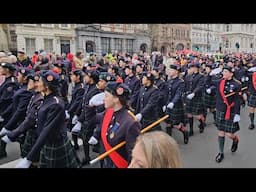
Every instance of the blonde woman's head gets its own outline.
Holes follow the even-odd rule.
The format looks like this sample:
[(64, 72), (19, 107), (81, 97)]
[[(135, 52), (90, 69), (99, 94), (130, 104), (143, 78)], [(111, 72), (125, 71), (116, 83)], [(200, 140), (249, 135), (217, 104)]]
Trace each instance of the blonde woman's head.
[(153, 131), (141, 135), (138, 137), (136, 143), (132, 152), (132, 159), (129, 168), (181, 168), (182, 166), (179, 149), (178, 145), (174, 139), (163, 131)]

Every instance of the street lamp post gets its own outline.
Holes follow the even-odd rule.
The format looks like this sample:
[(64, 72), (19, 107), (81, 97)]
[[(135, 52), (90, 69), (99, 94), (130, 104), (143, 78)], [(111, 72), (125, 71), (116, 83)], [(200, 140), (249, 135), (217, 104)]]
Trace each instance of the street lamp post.
[(207, 52), (211, 51), (208, 49), (210, 48), (209, 43), (209, 24), (207, 24)]

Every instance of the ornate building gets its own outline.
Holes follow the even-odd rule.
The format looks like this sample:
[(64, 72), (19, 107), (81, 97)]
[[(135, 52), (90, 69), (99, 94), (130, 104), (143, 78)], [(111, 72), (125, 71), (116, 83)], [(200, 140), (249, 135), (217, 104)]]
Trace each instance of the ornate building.
[(191, 24), (150, 24), (152, 39), (152, 50), (155, 51), (161, 51), (165, 55), (169, 52), (174, 52), (177, 50), (181, 50), (186, 49), (190, 50), (191, 48), (191, 40), (190, 38)]

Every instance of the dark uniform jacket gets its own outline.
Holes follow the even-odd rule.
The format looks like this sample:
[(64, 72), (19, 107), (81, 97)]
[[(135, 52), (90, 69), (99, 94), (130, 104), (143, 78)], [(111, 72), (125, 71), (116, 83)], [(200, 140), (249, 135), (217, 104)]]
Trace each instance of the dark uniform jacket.
[[(126, 161), (130, 162), (131, 160), (131, 153), (135, 143), (137, 137), (140, 133), (141, 126), (139, 122), (135, 121), (124, 107), (118, 111), (114, 112), (113, 116), (107, 131), (107, 140), (109, 144), (109, 145), (113, 147), (123, 141), (126, 141), (126, 144), (122, 147), (117, 150), (117, 154), (118, 152)], [(111, 168), (115, 167), (115, 166), (112, 161), (109, 157), (105, 158), (105, 159), (103, 167), (107, 168)], [(101, 130), (104, 113), (97, 115), (97, 121), (100, 122), (100, 127), (96, 128)], [(93, 136), (99, 140), (101, 140), (101, 131), (95, 131)]]
[(165, 90), (166, 100), (165, 104), (167, 105), (171, 102), (174, 103), (174, 107), (183, 107), (182, 97), (184, 93), (185, 84), (183, 80), (178, 77), (177, 77), (173, 79), (169, 79), (166, 83), (166, 85), (167, 89)]
[[(225, 95), (229, 94), (233, 92), (239, 92), (241, 88), (241, 84), (239, 81), (232, 79), (230, 80), (226, 80), (224, 87), (224, 93)], [(228, 102), (230, 105), (233, 101), (235, 103), (234, 107), (231, 108), (231, 113), (238, 114), (240, 114), (240, 105), (239, 94), (237, 93), (231, 96), (227, 97)], [(217, 87), (216, 104), (216, 109), (222, 112), (226, 112), (227, 107), (222, 98), (219, 90), (219, 86), (221, 81), (220, 79), (219, 81), (216, 87)]]
[(0, 87), (0, 113), (10, 106), (13, 100), (13, 96), (16, 90), (18, 90), (19, 86), (17, 81), (15, 77), (14, 76), (10, 76), (9, 78), (8, 76)]
[(36, 121), (40, 107), (43, 102), (43, 97), (41, 93), (39, 92), (35, 92), (31, 99), (27, 108), (25, 120), (15, 129), (9, 133), (7, 134), (8, 138), (12, 141), (15, 141), (17, 137), (24, 133), (28, 130), (30, 129), (34, 129), (37, 127), (36, 122)]
[(139, 92), (140, 86), (140, 79), (139, 79), (134, 75), (132, 76), (127, 76), (124, 82), (129, 88), (131, 91), (130, 101), (131, 107), (135, 109), (137, 101), (137, 97)]
[(44, 97), (44, 101), (38, 112), (38, 119), (36, 119), (37, 124), (37, 128), (36, 132), (38, 137), (36, 142), (31, 150), (27, 156), (27, 160), (35, 161), (38, 156), (39, 153), (43, 146), (48, 143), (48, 144), (57, 143), (62, 141), (64, 140), (62, 139), (67, 137), (67, 130), (65, 124), (65, 108), (64, 101), (58, 97), (53, 94), (50, 94)]
[(193, 93), (195, 93), (195, 97), (198, 96), (202, 96), (202, 92), (204, 85), (204, 79), (202, 74), (198, 73), (194, 73), (190, 75), (187, 75), (185, 78), (185, 89), (186, 95)]
[(157, 107), (158, 107), (159, 91), (157, 87), (153, 85), (151, 85), (148, 87), (144, 86), (140, 88), (140, 89), (137, 102), (136, 111), (135, 109), (136, 114), (140, 113), (142, 114), (142, 118), (149, 120), (153, 120), (158, 118)]
[(214, 82), (215, 80), (214, 78), (216, 77), (209, 75), (211, 74), (206, 74), (204, 77), (204, 88), (205, 92), (209, 87), (211, 90), (210, 96), (211, 95), (216, 95), (216, 87)]
[(162, 109), (162, 108), (165, 103), (165, 97), (166, 97), (165, 95), (166, 85), (165, 81), (161, 78), (157, 78), (159, 79), (155, 79), (154, 84), (154, 85), (158, 87), (159, 93), (158, 104), (161, 109)]
[(84, 88), (84, 84), (80, 82), (79, 83), (75, 83), (75, 85), (72, 91), (72, 96), (71, 101), (68, 107), (68, 112), (72, 117), (73, 115), (79, 106), (79, 105), (81, 102), (82, 101), (85, 89)]
[[(27, 90), (27, 85), (23, 85), (21, 88), (14, 93), (12, 105), (10, 105), (10, 112), (5, 111), (7, 112), (2, 113), (2, 117), (5, 119), (9, 119), (7, 124), (4, 127), (8, 130), (12, 130), (14, 129), (25, 119), (27, 107), (31, 98), (34, 92)], [(10, 119), (6, 116), (6, 115), (10, 115)]]

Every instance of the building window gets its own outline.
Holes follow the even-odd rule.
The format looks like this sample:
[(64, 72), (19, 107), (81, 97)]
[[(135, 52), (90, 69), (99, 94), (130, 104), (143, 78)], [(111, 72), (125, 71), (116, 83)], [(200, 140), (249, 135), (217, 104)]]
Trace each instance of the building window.
[(44, 50), (49, 53), (53, 51), (53, 39), (44, 39)]
[(229, 41), (227, 39), (225, 43), (225, 48), (229, 48)]
[(133, 51), (133, 40), (131, 39), (127, 39), (126, 42), (126, 48), (127, 52), (132, 53)]
[(122, 50), (122, 39), (116, 39), (118, 38), (114, 39), (114, 43), (115, 49), (116, 50), (119, 52), (123, 51)]
[(111, 51), (110, 46), (110, 38), (102, 37), (101, 39), (101, 43), (102, 51), (108, 53), (112, 52)]
[(36, 27), (36, 24), (22, 24), (25, 26), (31, 26)]
[(43, 27), (52, 28), (54, 27), (54, 24), (42, 24), (41, 26)]
[(25, 38), (25, 42), (26, 50), (27, 55), (32, 56), (33, 54), (36, 49), (35, 42), (35, 38)]

